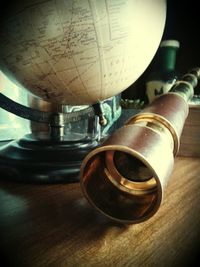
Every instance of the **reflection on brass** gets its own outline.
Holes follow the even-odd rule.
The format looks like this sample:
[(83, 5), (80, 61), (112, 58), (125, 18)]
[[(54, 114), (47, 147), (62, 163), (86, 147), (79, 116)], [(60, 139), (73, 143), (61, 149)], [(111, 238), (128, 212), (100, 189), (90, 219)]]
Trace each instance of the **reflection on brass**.
[(151, 188), (153, 192), (156, 186), (156, 182), (151, 172), (142, 162), (128, 154), (120, 151), (107, 151), (105, 155), (106, 161), (106, 166), (105, 171), (107, 175), (108, 179), (121, 189), (137, 195), (142, 194), (148, 193)]
[(126, 124), (106, 140), (102, 146), (90, 152), (84, 160), (81, 169), (81, 186), (84, 194), (90, 203), (102, 213), (113, 220), (124, 223), (138, 223), (148, 219), (157, 211), (161, 203), (163, 196), (163, 191), (173, 169), (174, 161), (174, 157), (178, 152), (181, 134), (185, 120), (188, 114), (188, 102), (193, 95), (193, 89), (197, 84), (197, 80), (200, 76), (200, 69), (194, 69), (188, 74), (184, 75), (183, 81), (178, 81), (172, 88), (169, 93), (159, 96), (157, 99), (135, 116), (130, 119)]

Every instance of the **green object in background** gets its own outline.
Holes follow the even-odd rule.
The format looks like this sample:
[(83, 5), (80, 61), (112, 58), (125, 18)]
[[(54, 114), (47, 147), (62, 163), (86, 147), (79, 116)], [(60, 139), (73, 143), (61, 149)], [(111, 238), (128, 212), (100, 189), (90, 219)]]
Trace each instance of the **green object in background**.
[(155, 68), (150, 74), (147, 78), (146, 83), (146, 93), (149, 103), (151, 103), (157, 96), (165, 93), (169, 91), (175, 82), (178, 78), (178, 73), (176, 70), (176, 62), (177, 50), (179, 49), (180, 45), (179, 41), (177, 40), (163, 40), (161, 43), (157, 53), (155, 57)]

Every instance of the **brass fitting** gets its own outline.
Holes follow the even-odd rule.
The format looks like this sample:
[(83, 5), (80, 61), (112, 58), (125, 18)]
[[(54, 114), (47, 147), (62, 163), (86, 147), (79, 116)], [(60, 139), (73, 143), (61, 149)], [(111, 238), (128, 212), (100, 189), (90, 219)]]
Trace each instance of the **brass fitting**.
[(182, 80), (175, 83), (170, 92), (157, 98), (148, 106), (135, 116), (130, 119), (123, 127), (119, 129), (106, 140), (102, 146), (89, 153), (84, 160), (81, 167), (81, 187), (84, 194), (90, 203), (102, 213), (116, 221), (124, 223), (138, 223), (147, 220), (156, 213), (161, 203), (163, 196), (163, 192), (173, 169), (174, 160), (179, 148), (180, 138), (184, 123), (189, 111), (188, 100), (192, 98), (193, 94), (193, 88), (197, 85), (197, 81), (200, 76), (200, 69), (196, 68), (189, 73), (183, 76)]

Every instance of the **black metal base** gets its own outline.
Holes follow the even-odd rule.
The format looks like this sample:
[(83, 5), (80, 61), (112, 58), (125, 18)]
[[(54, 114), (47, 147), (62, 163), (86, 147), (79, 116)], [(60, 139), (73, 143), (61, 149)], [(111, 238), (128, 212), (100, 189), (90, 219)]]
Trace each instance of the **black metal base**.
[(39, 137), (32, 134), (30, 134), (17, 141), (13, 141), (1, 147), (0, 148), (0, 177), (2, 178), (29, 183), (66, 183), (79, 181), (79, 176), (80, 166), (83, 159), (91, 150), (98, 146), (98, 142), (89, 140), (78, 141), (58, 140), (52, 140), (48, 135), (43, 135)]

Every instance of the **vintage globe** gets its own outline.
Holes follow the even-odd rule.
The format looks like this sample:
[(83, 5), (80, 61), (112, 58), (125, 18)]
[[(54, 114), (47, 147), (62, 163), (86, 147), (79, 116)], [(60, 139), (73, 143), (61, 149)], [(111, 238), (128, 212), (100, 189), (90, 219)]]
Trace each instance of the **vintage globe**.
[(130, 86), (144, 71), (152, 59), (159, 45), (164, 28), (166, 13), (166, 4), (164, 0), (45, 0), (15, 0), (1, 6), (0, 17), (0, 69), (10, 78), (37, 96), (45, 100), (56, 103), (74, 105), (94, 103), (118, 94)]

